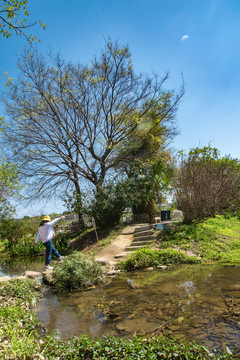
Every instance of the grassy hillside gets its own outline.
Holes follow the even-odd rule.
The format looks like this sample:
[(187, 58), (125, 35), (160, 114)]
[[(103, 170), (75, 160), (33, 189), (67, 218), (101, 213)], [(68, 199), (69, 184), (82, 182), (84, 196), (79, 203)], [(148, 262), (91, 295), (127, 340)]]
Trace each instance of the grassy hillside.
[(226, 218), (222, 216), (217, 216), (214, 218), (209, 219), (202, 223), (191, 225), (186, 225), (178, 224), (172, 227), (167, 228), (166, 230), (158, 235), (157, 242), (157, 246), (162, 249), (171, 248), (180, 250), (189, 251), (201, 257), (202, 261), (217, 261), (227, 263), (240, 263), (240, 220), (236, 217), (232, 217)]

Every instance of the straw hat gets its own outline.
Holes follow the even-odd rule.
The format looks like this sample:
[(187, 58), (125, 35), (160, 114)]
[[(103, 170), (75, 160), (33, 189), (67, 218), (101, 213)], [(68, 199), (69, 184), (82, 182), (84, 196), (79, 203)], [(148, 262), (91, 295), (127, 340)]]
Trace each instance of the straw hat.
[(42, 221), (51, 221), (50, 217), (48, 216), (44, 216), (42, 219)]

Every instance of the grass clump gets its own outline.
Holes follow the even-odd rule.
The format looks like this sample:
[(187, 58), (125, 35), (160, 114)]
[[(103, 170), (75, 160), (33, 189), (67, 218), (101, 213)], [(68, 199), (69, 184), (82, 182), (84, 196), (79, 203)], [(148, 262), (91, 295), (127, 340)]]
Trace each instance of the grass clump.
[(60, 291), (69, 291), (78, 290), (84, 288), (90, 287), (99, 283), (102, 281), (102, 269), (100, 264), (96, 262), (93, 258), (89, 258), (81, 253), (79, 252), (75, 252), (66, 258), (65, 258), (63, 262), (55, 266), (53, 270), (53, 282), (55, 290)]
[(190, 264), (199, 262), (199, 259), (193, 256), (188, 256), (185, 254), (172, 249), (166, 250), (161, 250), (159, 251), (155, 250), (151, 250), (147, 248), (142, 248), (144, 249), (140, 249), (129, 256), (131, 257), (125, 261), (121, 261), (118, 265), (120, 269), (127, 271), (131, 271), (140, 270), (149, 267), (154, 267), (159, 265), (170, 264)]
[(25, 278), (27, 279), (17, 279), (2, 283), (0, 286), (0, 296), (2, 300), (11, 299), (11, 300), (15, 299), (19, 302), (26, 302), (33, 305), (41, 295), (40, 289), (41, 287), (40, 280), (38, 279), (31, 279)]
[(0, 306), (0, 353), (5, 354), (0, 359), (33, 359), (38, 358), (36, 354), (39, 347), (39, 336), (35, 330), (38, 324), (38, 320), (35, 314), (33, 314), (27, 309), (23, 307), (19, 303), (6, 306)]
[(40, 281), (28, 279), (15, 279), (0, 285), (0, 353), (4, 355), (0, 359), (32, 359), (37, 358), (37, 354), (39, 345), (39, 336), (36, 331), (37, 326), (39, 326), (39, 322), (35, 314), (29, 311), (29, 306), (36, 303), (36, 301), (41, 294), (40, 290)]

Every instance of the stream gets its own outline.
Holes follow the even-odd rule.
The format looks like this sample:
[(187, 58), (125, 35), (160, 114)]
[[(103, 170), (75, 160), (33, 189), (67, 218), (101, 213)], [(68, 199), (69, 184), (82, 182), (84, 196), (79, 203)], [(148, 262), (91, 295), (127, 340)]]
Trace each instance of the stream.
[[(49, 287), (43, 286), (43, 296), (38, 303), (35, 309), (39, 319), (51, 332), (55, 332), (57, 336), (65, 340), (71, 337), (85, 334), (92, 337), (110, 335), (125, 337), (130, 337), (135, 334), (171, 334), (177, 337), (191, 339), (198, 343), (206, 346), (211, 350), (226, 350), (226, 345), (233, 351), (240, 351), (240, 267), (236, 266), (210, 265), (183, 265), (178, 267), (174, 267), (163, 270), (147, 272), (123, 273), (109, 280), (106, 284), (87, 290), (73, 293), (61, 294), (54, 294)], [(35, 270), (40, 270), (42, 264), (38, 263), (33, 266)], [(2, 267), (2, 273), (6, 274), (6, 265)], [(20, 264), (17, 269), (21, 269)]]

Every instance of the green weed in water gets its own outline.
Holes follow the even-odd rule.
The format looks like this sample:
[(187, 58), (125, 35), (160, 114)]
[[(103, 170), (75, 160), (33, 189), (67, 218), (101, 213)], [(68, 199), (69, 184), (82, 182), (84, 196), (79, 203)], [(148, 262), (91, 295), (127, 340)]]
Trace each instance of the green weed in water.
[(89, 258), (79, 252), (75, 252), (64, 259), (63, 263), (54, 266), (53, 273), (53, 278), (54, 286), (57, 291), (70, 291), (88, 287), (95, 285), (102, 281), (102, 269), (100, 264), (94, 261), (94, 259)]

